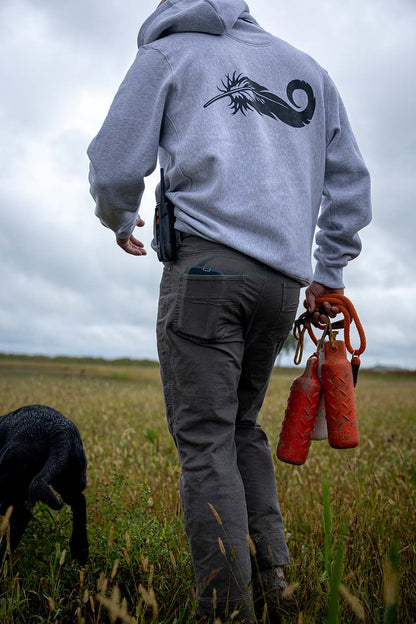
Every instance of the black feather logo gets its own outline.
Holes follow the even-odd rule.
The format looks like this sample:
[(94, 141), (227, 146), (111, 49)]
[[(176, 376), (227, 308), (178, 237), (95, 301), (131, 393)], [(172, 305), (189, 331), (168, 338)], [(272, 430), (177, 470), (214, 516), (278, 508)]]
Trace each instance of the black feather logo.
[[(204, 109), (219, 99), (226, 97), (230, 98), (229, 106), (233, 109), (233, 115), (240, 111), (244, 116), (248, 110), (254, 110), (262, 116), (266, 115), (276, 120), (278, 119), (290, 126), (300, 128), (308, 124), (311, 120), (315, 110), (316, 102), (312, 88), (307, 82), (300, 80), (292, 80), (288, 85), (286, 91), (290, 105), (278, 96), (270, 92), (264, 87), (245, 76), (234, 71), (232, 76), (226, 75), (226, 82), (221, 81), (224, 88), (217, 87), (221, 93), (204, 104)], [(306, 107), (300, 111), (293, 98), (293, 93), (297, 90), (302, 90), (307, 94), (308, 100)]]

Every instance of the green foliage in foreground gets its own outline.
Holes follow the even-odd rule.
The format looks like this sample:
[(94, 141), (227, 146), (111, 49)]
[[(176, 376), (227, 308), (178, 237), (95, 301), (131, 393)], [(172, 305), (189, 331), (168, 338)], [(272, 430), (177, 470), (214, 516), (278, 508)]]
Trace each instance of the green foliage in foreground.
[[(0, 414), (29, 403), (48, 403), (75, 421), (82, 434), (89, 464), (87, 494), (91, 556), (87, 566), (81, 571), (69, 556), (71, 517), (68, 507), (56, 513), (40, 504), (16, 554), (2, 567), (0, 585), (0, 620), (1, 624), (50, 623), (100, 624), (109, 622), (179, 624), (197, 623), (191, 561), (182, 522), (178, 489), (179, 472), (174, 445), (167, 432), (158, 369), (131, 363), (108, 363), (0, 358)], [(293, 562), (289, 572), (296, 604), (293, 615), (283, 618), (283, 623), (376, 622), (410, 624), (416, 620), (416, 593), (414, 573), (416, 566), (416, 489), (415, 374), (386, 375), (362, 373), (357, 390), (361, 443), (357, 450), (335, 451), (324, 442), (315, 442), (303, 468), (277, 463), (278, 490)], [(272, 447), (276, 446), (293, 371), (275, 371), (260, 420), (268, 434)]]

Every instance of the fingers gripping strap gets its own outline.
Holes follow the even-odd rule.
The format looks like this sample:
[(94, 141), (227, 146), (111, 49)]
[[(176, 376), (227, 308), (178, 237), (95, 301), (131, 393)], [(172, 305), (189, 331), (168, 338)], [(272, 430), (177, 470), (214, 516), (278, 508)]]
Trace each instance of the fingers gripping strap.
[[(363, 327), (354, 306), (350, 300), (343, 295), (337, 294), (332, 294), (325, 297), (316, 298), (317, 307), (326, 301), (332, 305), (336, 306), (344, 316), (344, 338), (347, 349), (353, 355), (358, 356), (362, 354), (366, 347), (366, 339)], [(360, 338), (360, 345), (358, 349), (353, 349), (350, 339), (350, 327), (352, 322), (354, 321)]]
[[(344, 316), (343, 324), (344, 334), (344, 338), (347, 350), (356, 358), (363, 353), (366, 347), (366, 339), (363, 327), (356, 311), (351, 301), (343, 295), (334, 293), (316, 299), (315, 303), (317, 308), (325, 302), (337, 307)], [(303, 341), (306, 328), (315, 345), (318, 345), (318, 340), (314, 334), (311, 322), (312, 313), (305, 312), (295, 321), (294, 336), (299, 342), (297, 351), (295, 356), (298, 361), (303, 348)], [(360, 345), (358, 349), (354, 349), (351, 344), (350, 335), (350, 325), (354, 321), (360, 338)], [(318, 328), (322, 330), (326, 330), (326, 325), (319, 325)], [(333, 324), (333, 327), (340, 326), (337, 324)], [(304, 328), (300, 328), (303, 324)]]

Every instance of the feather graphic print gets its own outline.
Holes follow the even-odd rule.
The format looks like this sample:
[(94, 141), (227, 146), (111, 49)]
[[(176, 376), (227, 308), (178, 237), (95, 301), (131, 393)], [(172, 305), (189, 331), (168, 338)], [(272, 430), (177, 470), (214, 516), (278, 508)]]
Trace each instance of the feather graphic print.
[[(216, 87), (221, 93), (204, 104), (204, 108), (225, 97), (230, 97), (229, 105), (233, 110), (233, 115), (240, 111), (245, 116), (247, 111), (253, 110), (262, 116), (266, 115), (276, 120), (278, 119), (291, 127), (300, 128), (310, 123), (315, 110), (316, 102), (312, 88), (308, 83), (302, 80), (293, 80), (288, 84), (286, 92), (290, 105), (278, 96), (270, 92), (264, 87), (247, 77), (234, 71), (232, 77), (227, 73), (225, 81), (221, 81), (224, 88)], [(297, 110), (300, 108), (293, 99), (293, 94), (297, 89), (305, 92), (308, 98), (307, 106), (302, 110)]]

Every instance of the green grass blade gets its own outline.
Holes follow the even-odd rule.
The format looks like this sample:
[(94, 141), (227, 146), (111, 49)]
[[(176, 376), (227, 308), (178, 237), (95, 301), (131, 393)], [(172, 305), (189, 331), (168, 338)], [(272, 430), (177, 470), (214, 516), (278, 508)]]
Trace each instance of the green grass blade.
[(399, 565), (400, 561), (399, 548), (399, 543), (397, 539), (393, 539), (389, 549), (388, 556), (384, 572), (384, 599), (385, 607), (383, 620), (383, 624), (393, 624), (398, 622), (398, 605), (399, 583)]
[(329, 485), (327, 481), (324, 481), (323, 486), (323, 509), (324, 531), (325, 542), (324, 545), (324, 558), (325, 570), (328, 578), (331, 578), (331, 568), (333, 556), (332, 534), (329, 489)]
[(327, 615), (327, 624), (335, 624), (338, 622), (339, 608), (339, 587), (341, 582), (343, 567), (345, 545), (345, 541), (347, 533), (347, 528), (346, 524), (343, 524), (336, 550), (334, 561), (331, 567), (331, 570), (329, 584), (329, 597)]

